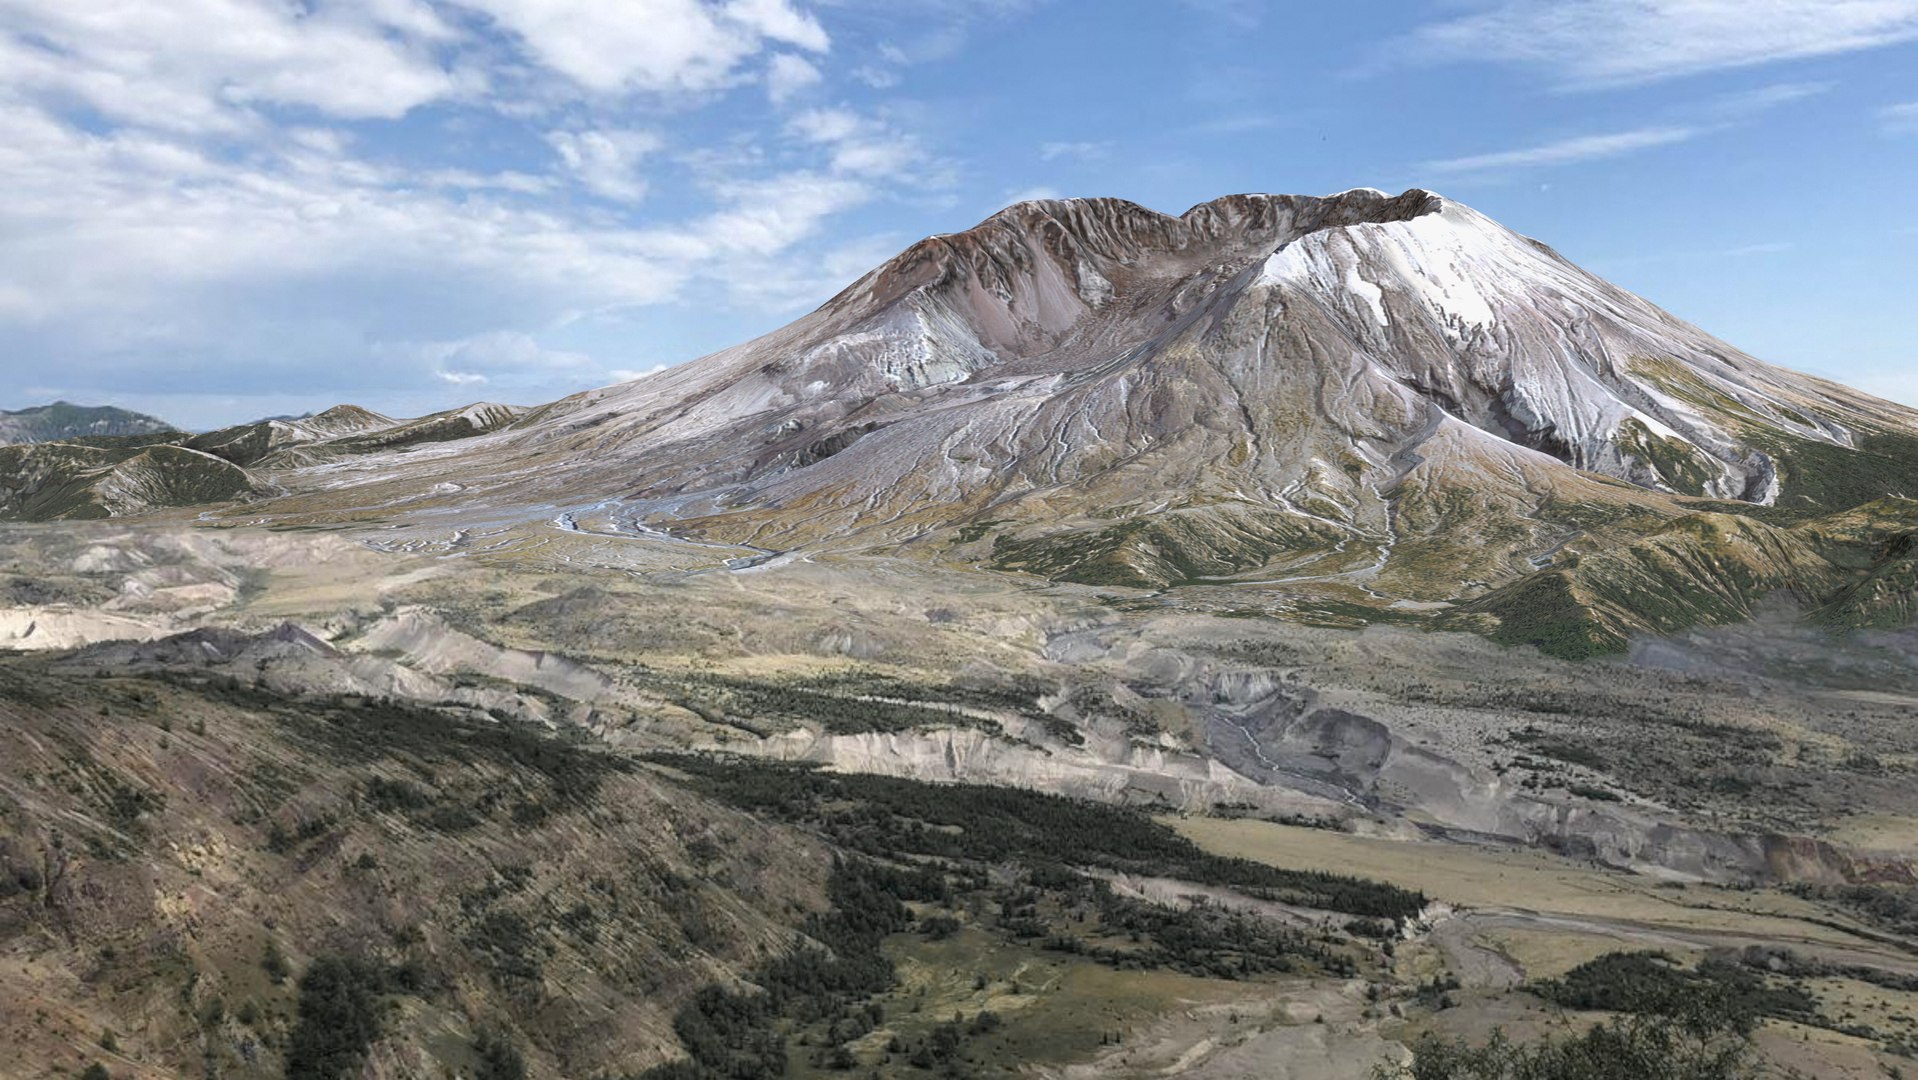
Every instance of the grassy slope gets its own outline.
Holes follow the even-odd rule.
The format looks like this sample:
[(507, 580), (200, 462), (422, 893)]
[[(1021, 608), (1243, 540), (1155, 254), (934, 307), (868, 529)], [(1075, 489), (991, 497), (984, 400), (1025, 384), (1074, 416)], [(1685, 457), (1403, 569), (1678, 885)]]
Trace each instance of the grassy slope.
[(45, 442), (29, 446), (0, 447), (0, 520), (44, 521), (109, 517), (155, 509), (229, 501), (253, 490), (253, 480), (242, 468), (213, 457), (173, 445), (107, 447)]
[(1508, 643), (1533, 645), (1559, 656), (1580, 657), (1621, 650), (1636, 633), (1672, 633), (1694, 625), (1731, 623), (1751, 617), (1756, 606), (1772, 595), (1787, 594), (1835, 629), (1901, 624), (1914, 610), (1914, 535), (1918, 535), (1918, 501), (1886, 499), (1791, 527), (1767, 524), (1754, 518), (1714, 513), (1693, 514), (1636, 543), (1577, 555), (1552, 568), (1508, 584), (1467, 606), (1456, 620)]

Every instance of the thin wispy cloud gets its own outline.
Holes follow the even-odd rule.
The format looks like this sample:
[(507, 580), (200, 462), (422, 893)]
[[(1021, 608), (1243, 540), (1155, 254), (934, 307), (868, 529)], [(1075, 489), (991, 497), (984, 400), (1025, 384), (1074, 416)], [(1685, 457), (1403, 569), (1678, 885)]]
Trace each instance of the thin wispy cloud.
[(1878, 48), (1918, 39), (1918, 0), (1505, 0), (1486, 10), (1428, 24), (1395, 41), (1392, 56), (1416, 62), (1493, 62), (1523, 65), (1545, 70), (1566, 86), (1585, 87), (1650, 81), (1697, 73)]
[(1918, 102), (1911, 102), (1886, 106), (1877, 110), (1876, 116), (1883, 131), (1889, 134), (1905, 135), (1918, 134)]
[(1693, 139), (1703, 132), (1701, 128), (1677, 126), (1645, 128), (1613, 133), (1578, 136), (1522, 148), (1428, 161), (1417, 166), (1423, 171), (1444, 174), (1481, 173), (1502, 170), (1564, 165), (1614, 157), (1652, 148), (1680, 143)]
[(641, 169), (645, 159), (663, 146), (663, 140), (652, 132), (617, 130), (595, 130), (582, 132), (555, 131), (548, 135), (548, 140), (567, 168), (586, 188), (605, 198), (629, 202), (644, 198), (646, 182)]
[(636, 4), (611, 4), (595, 0), (460, 0), (463, 7), (478, 10), (507, 31), (536, 63), (585, 90), (598, 93), (695, 91), (719, 89), (733, 79), (740, 66), (772, 43), (816, 53), (828, 52), (831, 38), (814, 17), (783, 0), (741, 0), (717, 6), (696, 0), (645, 0)]
[(1040, 161), (1049, 162), (1061, 159), (1094, 160), (1106, 157), (1112, 150), (1111, 143), (1099, 141), (1055, 141), (1042, 144), (1039, 151)]
[(1010, 191), (1005, 194), (1002, 205), (988, 208), (987, 213), (993, 213), (1005, 207), (1024, 202), (1055, 200), (1063, 197), (1060, 191), (1051, 187), (1040, 186)]
[(1444, 174), (1475, 174), (1573, 164), (1622, 156), (1649, 149), (1688, 142), (1706, 134), (1750, 124), (1767, 112), (1828, 93), (1836, 85), (1830, 81), (1775, 83), (1719, 95), (1671, 110), (1680, 121), (1619, 132), (1575, 136), (1527, 147), (1423, 162), (1419, 169)]
[(1680, 262), (1704, 262), (1754, 258), (1790, 253), (1796, 249), (1795, 243), (1782, 240), (1767, 240), (1716, 248), (1686, 249), (1592, 260), (1589, 265), (1592, 269), (1604, 272), (1635, 266)]
[(768, 65), (766, 78), (768, 99), (775, 105), (783, 104), (807, 89), (821, 83), (824, 77), (819, 68), (801, 56), (791, 53), (781, 53), (774, 56)]
[(1828, 81), (1779, 83), (1721, 95), (1706, 103), (1703, 110), (1711, 114), (1729, 119), (1742, 119), (1776, 108), (1823, 95), (1831, 91), (1837, 85)]
[(1231, 136), (1272, 129), (1286, 122), (1279, 116), (1267, 113), (1243, 113), (1212, 117), (1191, 125), (1187, 130), (1195, 134), (1210, 136)]

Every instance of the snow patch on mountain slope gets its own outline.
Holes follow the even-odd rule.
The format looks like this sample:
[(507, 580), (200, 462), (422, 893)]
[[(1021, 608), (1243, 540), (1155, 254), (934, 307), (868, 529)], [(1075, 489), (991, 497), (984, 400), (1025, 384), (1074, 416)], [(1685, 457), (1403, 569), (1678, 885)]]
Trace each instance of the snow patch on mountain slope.
[(1377, 325), (1382, 327), (1389, 326), (1389, 320), (1382, 305), (1383, 289), (1361, 277), (1357, 265), (1347, 267), (1345, 279), (1346, 287), (1365, 301), (1372, 312)]
[(1502, 237), (1488, 236), (1476, 221), (1461, 221), (1450, 203), (1445, 211), (1402, 222), (1360, 227), (1366, 232), (1376, 232), (1387, 264), (1397, 273), (1394, 280), (1417, 290), (1419, 300), (1445, 324), (1449, 335), (1457, 336), (1461, 327), (1490, 327), (1498, 320), (1485, 295), (1487, 284), (1504, 284), (1520, 268), (1513, 266), (1508, 244)]

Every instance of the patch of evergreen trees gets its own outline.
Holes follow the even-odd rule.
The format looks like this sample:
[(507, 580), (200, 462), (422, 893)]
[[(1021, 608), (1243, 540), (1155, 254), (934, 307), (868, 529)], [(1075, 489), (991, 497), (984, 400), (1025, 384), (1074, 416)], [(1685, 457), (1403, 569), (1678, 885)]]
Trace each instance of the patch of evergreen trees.
[(883, 776), (826, 773), (809, 766), (708, 756), (664, 755), (655, 758), (694, 778), (698, 786), (715, 797), (759, 814), (816, 825), (838, 846), (890, 859), (903, 854), (991, 863), (1054, 863), (1165, 877), (1232, 888), (1267, 899), (1376, 919), (1397, 919), (1415, 916), (1427, 903), (1423, 894), (1356, 877), (1282, 868), (1207, 853), (1175, 831), (1137, 810), (1012, 788), (964, 784), (936, 784)]

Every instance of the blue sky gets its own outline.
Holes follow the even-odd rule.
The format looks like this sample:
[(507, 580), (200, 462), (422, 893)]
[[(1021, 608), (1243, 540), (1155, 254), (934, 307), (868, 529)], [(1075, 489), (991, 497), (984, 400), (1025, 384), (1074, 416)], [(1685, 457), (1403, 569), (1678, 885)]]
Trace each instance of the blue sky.
[(1327, 4), (1201, 0), (0, 0), (0, 409), (58, 398), (132, 406), (200, 427), (351, 401), (405, 416), (482, 399), (534, 403), (677, 363), (783, 324), (921, 235), (964, 228), (1018, 197), (1111, 195), (1173, 213), (1228, 192), (1427, 187), (1470, 204), (1757, 355), (1918, 404), (1918, 355), (1910, 332), (1918, 208), (1906, 195), (1918, 158), (1918, 0), (1485, 0)]

